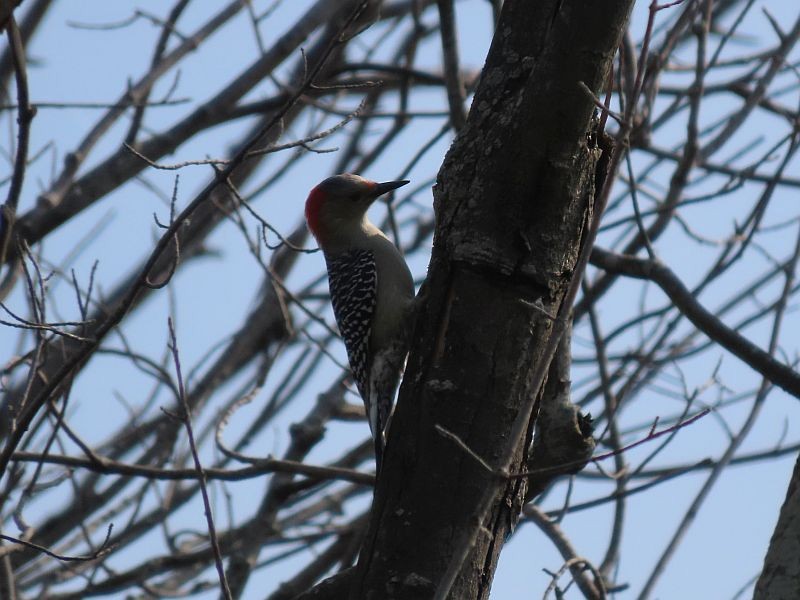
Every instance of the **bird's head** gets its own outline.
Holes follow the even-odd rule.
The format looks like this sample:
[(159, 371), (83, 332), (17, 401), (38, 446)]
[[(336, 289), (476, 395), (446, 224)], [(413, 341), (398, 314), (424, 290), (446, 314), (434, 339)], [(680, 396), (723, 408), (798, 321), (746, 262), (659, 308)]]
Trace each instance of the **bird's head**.
[(323, 242), (327, 235), (336, 233), (339, 229), (360, 224), (369, 206), (379, 197), (408, 183), (407, 180), (392, 181), (379, 183), (353, 174), (346, 173), (329, 177), (312, 189), (306, 201), (305, 214), (309, 229), (318, 241)]

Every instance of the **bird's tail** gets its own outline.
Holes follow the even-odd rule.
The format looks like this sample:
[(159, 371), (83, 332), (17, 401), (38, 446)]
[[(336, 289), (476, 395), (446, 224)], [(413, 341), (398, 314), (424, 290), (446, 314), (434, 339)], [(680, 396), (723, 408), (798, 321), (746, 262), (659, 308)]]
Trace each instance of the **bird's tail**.
[(371, 431), (375, 442), (377, 472), (379, 474), (386, 442), (386, 436), (392, 411), (395, 393), (402, 374), (405, 357), (402, 340), (397, 340), (393, 345), (375, 354), (371, 366), (367, 396), (369, 400), (365, 402)]
[(371, 390), (370, 400), (366, 405), (370, 429), (374, 440), (376, 464), (376, 473), (380, 472), (384, 450), (386, 445), (386, 433), (391, 412), (392, 406), (392, 396), (386, 394), (386, 391), (375, 390)]

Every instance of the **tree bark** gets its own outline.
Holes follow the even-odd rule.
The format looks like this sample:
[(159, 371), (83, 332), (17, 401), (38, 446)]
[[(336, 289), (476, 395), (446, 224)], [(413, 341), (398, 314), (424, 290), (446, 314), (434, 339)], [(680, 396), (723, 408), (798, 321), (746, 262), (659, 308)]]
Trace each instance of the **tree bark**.
[(754, 600), (793, 600), (800, 597), (800, 458), (799, 456), (789, 483), (787, 494), (766, 555), (763, 569), (755, 588)]
[(530, 439), (509, 440), (511, 426), (519, 409), (540, 390), (530, 386), (536, 362), (552, 359), (542, 354), (553, 320), (571, 278), (591, 211), (599, 152), (594, 140), (592, 115), (596, 105), (581, 83), (597, 94), (601, 91), (629, 16), (632, 0), (601, 2), (508, 0), (504, 6), (466, 125), (453, 144), (440, 171), (434, 194), (437, 221), (432, 258), (407, 370), (390, 432), (383, 470), (376, 489), (371, 520), (352, 585), (350, 598), (431, 598), (452, 557), (459, 532), (482, 517), (474, 511), (487, 486), (497, 486), (496, 500), (450, 593), (451, 598), (487, 598), (500, 550), (515, 525), (525, 493), (524, 480), (514, 479), (503, 485), (470, 454), (435, 428), (439, 426), (459, 437), (474, 454), (494, 467), (507, 444), (516, 444), (515, 467), (521, 471)]

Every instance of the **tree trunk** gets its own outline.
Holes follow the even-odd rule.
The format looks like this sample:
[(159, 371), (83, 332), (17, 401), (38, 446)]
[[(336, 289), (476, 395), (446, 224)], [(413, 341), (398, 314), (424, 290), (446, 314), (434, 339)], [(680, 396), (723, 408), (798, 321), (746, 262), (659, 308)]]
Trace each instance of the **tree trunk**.
[(461, 532), (480, 518), (475, 509), (488, 486), (495, 486), (497, 497), (448, 597), (462, 599), (487, 598), (500, 550), (516, 523), (525, 493), (525, 481), (517, 478), (504, 484), (436, 426), (455, 434), (478, 457), (495, 467), (508, 444), (516, 445), (514, 468), (522, 471), (530, 439), (510, 440), (511, 427), (520, 408), (541, 391), (532, 387), (532, 375), (538, 362), (552, 359), (543, 353), (555, 314), (568, 287), (591, 213), (597, 167), (601, 152), (594, 141), (593, 98), (579, 83), (600, 94), (628, 18), (632, 0), (598, 2), (506, 0), (466, 125), (449, 150), (434, 189), (437, 222), (428, 280), (373, 505), (371, 519), (356, 569), (348, 572), (351, 599), (372, 598), (420, 599), (432, 597), (448, 565)]
[(764, 561), (764, 567), (755, 588), (754, 600), (794, 600), (800, 597), (800, 458), (799, 456), (789, 483), (787, 494)]

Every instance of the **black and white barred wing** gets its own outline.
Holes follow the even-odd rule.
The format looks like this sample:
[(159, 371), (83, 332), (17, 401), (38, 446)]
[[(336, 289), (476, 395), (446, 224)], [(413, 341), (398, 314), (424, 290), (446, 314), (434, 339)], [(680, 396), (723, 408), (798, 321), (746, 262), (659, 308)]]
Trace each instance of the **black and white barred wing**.
[(370, 250), (356, 249), (338, 256), (326, 259), (328, 270), (330, 291), (335, 318), (346, 347), (349, 362), (360, 394), (365, 401), (369, 398), (368, 345), (377, 296), (377, 271), (373, 254)]

